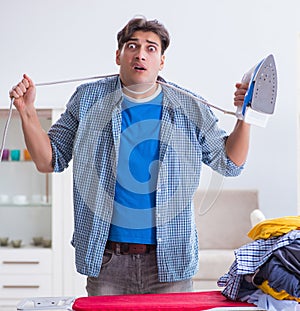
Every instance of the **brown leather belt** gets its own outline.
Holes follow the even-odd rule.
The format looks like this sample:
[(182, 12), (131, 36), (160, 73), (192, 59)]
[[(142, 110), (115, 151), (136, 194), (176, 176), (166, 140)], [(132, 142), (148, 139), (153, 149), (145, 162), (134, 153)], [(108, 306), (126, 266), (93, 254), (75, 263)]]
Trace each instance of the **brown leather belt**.
[(118, 242), (108, 241), (106, 245), (106, 249), (113, 251), (117, 254), (121, 254), (125, 255), (130, 254), (144, 254), (148, 253), (152, 250), (156, 250), (156, 245), (144, 244), (126, 243), (122, 243)]

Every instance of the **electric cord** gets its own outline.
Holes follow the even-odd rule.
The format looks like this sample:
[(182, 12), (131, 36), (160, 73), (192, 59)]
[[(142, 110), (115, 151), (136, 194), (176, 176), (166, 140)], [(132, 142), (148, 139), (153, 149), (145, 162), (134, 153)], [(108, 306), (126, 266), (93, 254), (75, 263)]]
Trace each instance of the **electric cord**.
[(5, 144), (7, 133), (9, 125), (11, 119), (13, 106), (14, 98), (12, 98), (10, 104), (8, 117), (6, 121), (3, 133), (2, 141), (1, 145), (0, 154), (0, 163), (2, 160), (3, 152)]
[[(181, 89), (168, 83), (160, 81), (157, 80), (156, 82), (162, 85), (164, 85), (171, 88), (176, 90), (188, 96), (189, 96), (195, 100), (201, 102), (201, 103), (211, 107), (224, 113), (224, 114), (228, 114), (236, 116), (236, 112), (226, 110), (212, 104), (205, 100), (193, 95), (188, 92)], [(34, 85), (38, 87), (43, 86), (49, 86), (58, 84), (62, 84), (76, 82), (88, 80), (98, 79), (116, 76), (118, 76), (118, 74), (108, 74), (110, 75), (94, 76), (95, 77), (80, 78), (64, 80), (48, 82), (37, 83)], [(146, 91), (142, 92), (138, 92), (131, 90), (124, 86), (123, 87), (130, 92), (136, 94), (142, 94), (150, 90), (153, 86), (152, 84)]]
[[(196, 96), (191, 94), (190, 93), (168, 83), (160, 81), (155, 81), (158, 83), (176, 90), (186, 95), (203, 104), (213, 108), (222, 112), (225, 114), (228, 114), (236, 116), (236, 112), (228, 111), (221, 108), (212, 104), (207, 101)], [(91, 77), (81, 78), (70, 79), (57, 81), (46, 82), (36, 83), (35, 86), (38, 87), (55, 85), (59, 84), (63, 84), (82, 81), (100, 79), (116, 76), (119, 74), (109, 74), (107, 75), (95, 76)], [(1, 145), (0, 154), (0, 162), (2, 162), (3, 151), (4, 149), (7, 135), (8, 129), (12, 114), (14, 99), (15, 98), (11, 98), (10, 106), (9, 108), (9, 112), (4, 129)], [(150, 89), (153, 87), (151, 85)]]
[[(35, 86), (38, 87), (45, 86), (49, 86), (59, 84), (69, 83), (83, 81), (103, 78), (115, 76), (118, 74), (109, 74), (111, 75), (106, 75), (93, 77), (81, 78), (72, 79), (56, 81), (48, 82), (36, 83)], [(4, 151), (7, 134), (9, 125), (11, 119), (13, 108), (14, 98), (11, 98), (8, 115), (5, 125), (2, 138), (0, 150), (0, 162), (2, 162), (3, 151)]]
[(224, 114), (228, 114), (236, 116), (236, 112), (230, 111), (224, 109), (214, 105), (205, 100), (198, 97), (190, 93), (175, 86), (171, 85), (168, 83), (160, 81), (157, 81), (157, 83), (161, 84), (176, 90), (186, 95), (203, 104), (220, 111), (224, 113)]

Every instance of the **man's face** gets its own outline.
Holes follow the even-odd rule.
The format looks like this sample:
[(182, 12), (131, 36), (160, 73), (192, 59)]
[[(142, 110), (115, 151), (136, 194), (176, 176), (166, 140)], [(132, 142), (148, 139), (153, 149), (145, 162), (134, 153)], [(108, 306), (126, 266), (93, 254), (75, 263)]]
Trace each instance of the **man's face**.
[(152, 32), (135, 31), (128, 41), (124, 45), (121, 50), (116, 50), (116, 62), (120, 67), (120, 77), (124, 86), (133, 86), (139, 84), (152, 84), (156, 81), (159, 71), (163, 68), (165, 56), (161, 54), (161, 41), (158, 35)]

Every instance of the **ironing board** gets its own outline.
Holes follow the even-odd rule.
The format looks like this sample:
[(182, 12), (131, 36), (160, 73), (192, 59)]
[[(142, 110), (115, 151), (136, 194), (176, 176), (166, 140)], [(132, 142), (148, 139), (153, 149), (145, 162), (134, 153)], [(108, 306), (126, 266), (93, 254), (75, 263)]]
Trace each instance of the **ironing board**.
[(230, 301), (223, 296), (220, 291), (208, 291), (206, 292), (174, 293), (160, 294), (129, 295), (82, 297), (71, 300), (66, 299), (64, 304), (63, 302), (54, 299), (47, 304), (41, 297), (39, 302), (36, 297), (35, 300), (29, 299), (20, 303), (17, 308), (24, 311), (51, 310), (58, 309), (62, 310), (85, 311), (139, 311), (160, 311), (185, 310), (189, 311), (220, 310), (233, 310), (237, 311), (244, 310), (262, 310), (251, 304), (240, 302)]

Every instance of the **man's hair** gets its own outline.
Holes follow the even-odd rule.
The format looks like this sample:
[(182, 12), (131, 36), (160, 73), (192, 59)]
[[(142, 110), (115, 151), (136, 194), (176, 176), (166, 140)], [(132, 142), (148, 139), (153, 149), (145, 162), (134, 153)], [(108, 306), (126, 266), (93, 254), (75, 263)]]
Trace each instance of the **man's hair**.
[(129, 41), (129, 40), (132, 36), (134, 32), (139, 31), (148, 32), (152, 32), (156, 34), (160, 38), (161, 42), (161, 50), (162, 56), (169, 45), (170, 41), (170, 39), (169, 34), (165, 27), (160, 23), (156, 20), (146, 20), (148, 19), (141, 17), (137, 17), (139, 18), (134, 18), (130, 20), (127, 24), (122, 30), (118, 32), (117, 37), (118, 45), (118, 49), (120, 50), (122, 49), (124, 44)]

